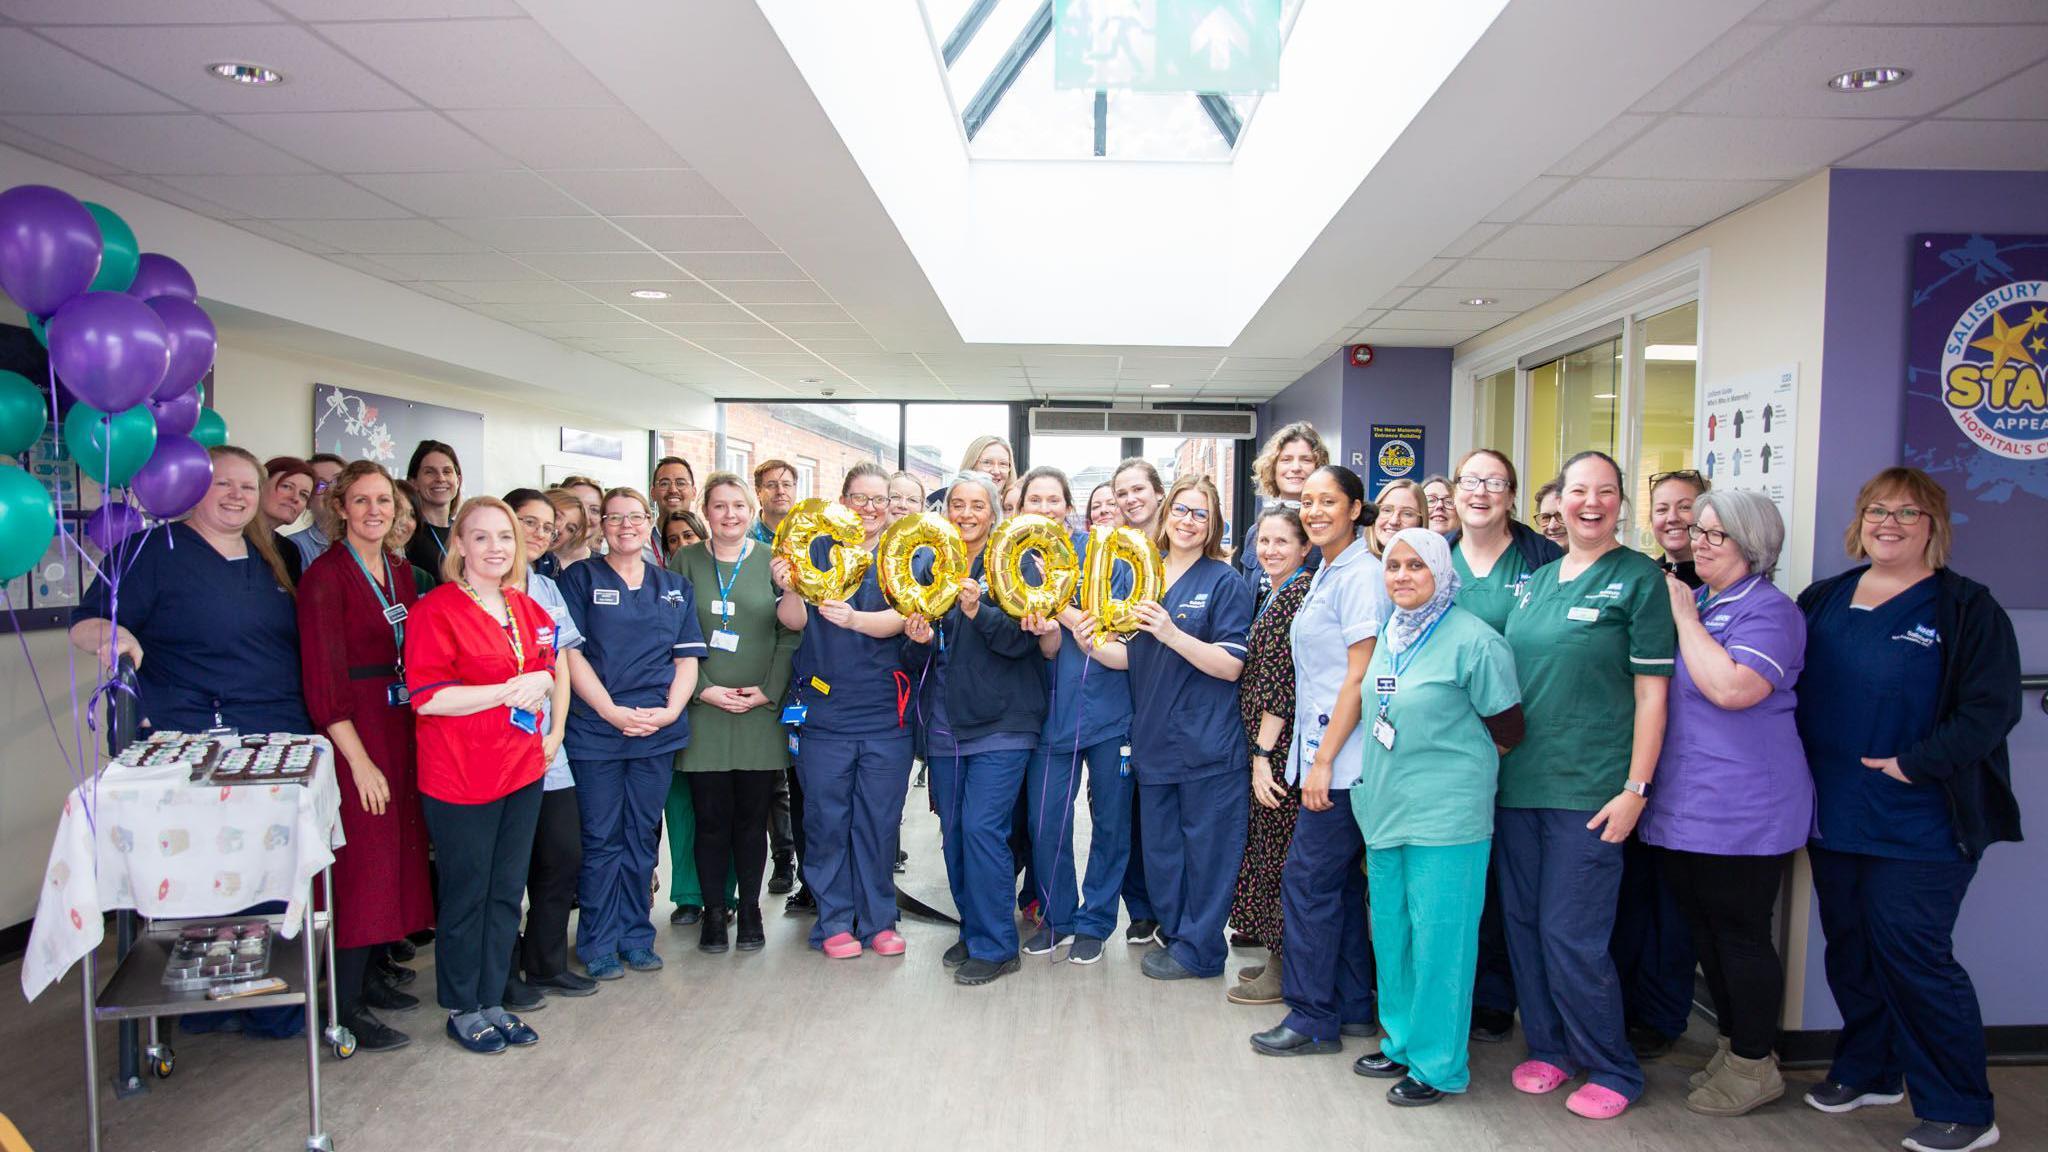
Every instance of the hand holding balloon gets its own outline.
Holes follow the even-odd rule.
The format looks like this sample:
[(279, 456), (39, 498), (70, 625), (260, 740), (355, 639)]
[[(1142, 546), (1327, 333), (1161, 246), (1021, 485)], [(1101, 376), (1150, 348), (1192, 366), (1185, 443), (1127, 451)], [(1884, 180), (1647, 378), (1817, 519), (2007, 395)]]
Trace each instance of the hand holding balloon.
[(977, 616), (981, 597), (981, 590), (979, 582), (971, 578), (964, 578), (958, 583), (957, 604), (966, 619), (972, 620)]
[(854, 614), (854, 609), (845, 600), (826, 600), (816, 605), (820, 618), (839, 627), (850, 627)]
[(932, 642), (934, 634), (930, 620), (922, 615), (911, 615), (906, 619), (904, 631), (905, 636), (915, 643), (928, 645)]

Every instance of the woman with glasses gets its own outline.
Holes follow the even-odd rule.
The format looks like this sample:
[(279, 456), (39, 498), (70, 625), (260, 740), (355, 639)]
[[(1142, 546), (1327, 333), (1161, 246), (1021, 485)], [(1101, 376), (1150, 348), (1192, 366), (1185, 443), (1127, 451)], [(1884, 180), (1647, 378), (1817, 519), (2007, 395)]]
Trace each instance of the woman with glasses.
[(583, 855), (578, 891), (577, 951), (592, 979), (620, 979), (621, 962), (639, 972), (661, 969), (649, 907), (664, 805), (673, 776), (672, 755), (689, 743), (690, 731), (684, 708), (694, 692), (700, 662), (708, 650), (694, 610), (692, 586), (679, 575), (645, 563), (643, 548), (653, 525), (652, 505), (633, 488), (615, 488), (605, 494), (602, 525), (608, 554), (583, 560), (563, 571), (559, 586), (584, 645), (565, 655), (574, 691), (566, 740), (579, 792)]
[[(1202, 474), (1178, 478), (1164, 500), (1167, 511), (1154, 536), (1165, 559), (1165, 595), (1137, 607), (1139, 632), (1124, 640), (1099, 644), (1093, 658), (1130, 671), (1133, 691), (1132, 764), (1141, 796), (1139, 819), (1146, 885), (1159, 918), (1160, 945), (1146, 952), (1140, 967), (1148, 978), (1167, 980), (1220, 977), (1228, 954), (1224, 930), (1245, 845), (1249, 798), (1241, 775), (1246, 753), (1237, 689), (1253, 614), (1252, 595), (1243, 577), (1223, 559), (1221, 506), (1213, 482)], [(1094, 619), (1083, 619), (1083, 631), (1094, 631)]]
[(294, 583), (300, 579), (308, 560), (284, 529), (298, 520), (314, 496), (317, 478), (310, 464), (296, 457), (278, 456), (264, 462), (266, 478), (258, 515), (259, 523), (272, 533), (274, 545)]
[(1582, 1072), (1588, 1079), (1566, 1102), (1569, 1111), (1592, 1120), (1618, 1117), (1642, 1093), (1643, 1075), (1628, 1040), (1609, 946), (1622, 873), (1622, 849), (1644, 807), (1662, 743), (1676, 641), (1663, 574), (1649, 557), (1621, 546), (1614, 535), (1626, 498), (1621, 468), (1602, 452), (1582, 452), (1569, 460), (1561, 475), (1561, 503), (1570, 543), (1566, 555), (1532, 574), (1504, 633), (1513, 652), (1526, 716), (1526, 738), (1501, 760), (1495, 839), (1496, 864), (1528, 1058), (1511, 1075), (1518, 1091), (1548, 1095)]
[[(1280, 426), (1267, 440), (1252, 465), (1253, 478), (1263, 507), (1275, 504), (1298, 507), (1303, 487), (1311, 473), (1331, 462), (1328, 447), (1311, 422), (1296, 421)], [(1234, 564), (1246, 577), (1260, 601), (1270, 590), (1261, 563), (1252, 548), (1240, 548)], [(1312, 572), (1321, 562), (1319, 551), (1310, 549), (1308, 562)]]
[[(1469, 452), (1458, 464), (1453, 480), (1459, 527), (1447, 537), (1458, 582), (1457, 605), (1501, 633), (1532, 573), (1562, 556), (1563, 550), (1548, 538), (1513, 519), (1512, 512), (1519, 488), (1516, 467), (1503, 454), (1487, 448)], [(1502, 920), (1497, 878), (1488, 869), (1480, 927), (1471, 1037), (1486, 1042), (1503, 1042), (1512, 1031), (1516, 1002), (1512, 969)]]
[[(990, 478), (996, 484), (999, 494), (1014, 476), (1014, 454), (1009, 442), (1004, 437), (982, 434), (969, 443), (961, 458), (960, 472), (977, 472)], [(947, 508), (948, 489), (943, 487), (934, 491), (927, 503), (928, 510), (944, 513)]]
[[(1158, 943), (1160, 924), (1149, 894), (1145, 876), (1142, 821), (1139, 814), (1143, 801), (1142, 790), (1134, 787), (1131, 802), (1130, 854), (1122, 894), (1129, 921), (1125, 934), (1126, 945), (1140, 947)], [(1112, 490), (1124, 525), (1150, 537), (1155, 535), (1165, 490), (1158, 472), (1151, 463), (1138, 456), (1120, 462), (1111, 476)]]
[(1951, 945), (1958, 911), (1988, 845), (2021, 838), (2006, 738), (2021, 717), (2018, 647), (2011, 621), (1989, 590), (1947, 568), (1953, 535), (1946, 492), (1918, 468), (1894, 467), (1880, 472), (1859, 491), (1845, 543), (1848, 556), (1865, 564), (1812, 585), (1798, 597), (1809, 637), (1795, 714), (1816, 790), (1815, 834), (1807, 849), (1826, 947), (1826, 975), (1844, 1024), (1826, 1080), (1804, 1096), (1809, 1105), (1832, 1114), (1901, 1101), (1903, 1085), (1921, 1122), (1902, 1142), (1911, 1150), (1950, 1152), (1986, 1147), (1998, 1140), (1978, 998)]
[(886, 523), (892, 525), (897, 521), (921, 510), (926, 496), (923, 481), (914, 473), (907, 471), (899, 471), (889, 475), (887, 481), (887, 514)]
[(1412, 480), (1398, 479), (1383, 486), (1374, 501), (1377, 511), (1365, 536), (1373, 556), (1381, 556), (1394, 535), (1404, 528), (1426, 526), (1426, 515), (1424, 497), (1421, 487)]
[(1452, 481), (1443, 475), (1431, 475), (1424, 480), (1421, 486), (1424, 499), (1426, 527), (1431, 531), (1447, 536), (1456, 532), (1458, 526)]
[(1553, 479), (1540, 486), (1535, 495), (1537, 509), (1535, 521), (1539, 533), (1559, 546), (1561, 552), (1567, 542), (1563, 513), (1560, 507), (1560, 484)]
[(1660, 566), (1680, 579), (1688, 588), (1698, 589), (1702, 582), (1694, 567), (1692, 541), (1686, 529), (1694, 522), (1694, 505), (1708, 491), (1709, 483), (1697, 470), (1685, 469), (1655, 474), (1650, 479), (1650, 530), (1661, 552)]
[(922, 753), (930, 767), (931, 799), (939, 815), (948, 882), (961, 917), (961, 938), (941, 958), (960, 985), (984, 985), (1018, 969), (1019, 939), (1013, 914), (1016, 872), (1010, 837), (1015, 825), (1015, 809), (1031, 756), (1039, 744), (1047, 709), (1047, 662), (1059, 644), (1059, 625), (1038, 616), (1015, 620), (983, 594), (985, 549), (990, 532), (1000, 520), (1000, 487), (983, 473), (963, 472), (949, 489), (947, 516), (962, 537), (970, 567), (954, 604), (936, 621), (913, 615), (905, 624), (904, 666), (917, 670)]
[(1771, 929), (1782, 873), (1812, 827), (1812, 784), (1793, 714), (1805, 643), (1805, 623), (1792, 599), (1770, 582), (1785, 536), (1775, 505), (1759, 492), (1733, 491), (1700, 495), (1688, 532), (1702, 587), (1697, 594), (1675, 574), (1665, 576), (1680, 645), (1655, 793), (1638, 824), (1637, 838), (1658, 856), (1658, 869), (1699, 948), (1720, 1034), (1716, 1052), (1704, 1072), (1694, 1075), (1687, 1108), (1708, 1116), (1740, 1116), (1784, 1094), (1773, 1051), (1784, 985)]
[[(1250, 1038), (1254, 1049), (1266, 1055), (1286, 1056), (1340, 1052), (1342, 1029), (1370, 1035), (1373, 1020), (1374, 970), (1365, 909), (1364, 844), (1348, 798), (1365, 761), (1361, 689), (1381, 628), (1392, 612), (1379, 559), (1358, 541), (1372, 512), (1361, 480), (1349, 469), (1330, 464), (1314, 472), (1303, 489), (1301, 515), (1310, 542), (1325, 558), (1289, 628), (1295, 668), (1293, 732), (1285, 753), (1286, 781), (1300, 788), (1301, 805), (1282, 875), (1284, 950), (1281, 990), (1290, 1010), (1281, 1023)], [(1265, 745), (1253, 747), (1254, 763), (1269, 762), (1281, 750)]]
[[(913, 753), (912, 673), (903, 669), (901, 639), (905, 619), (889, 606), (880, 588), (875, 565), (871, 563), (851, 598), (806, 606), (785, 715), (794, 726), (789, 744), (794, 762), (792, 800), (802, 815), (800, 849), (805, 894), (814, 900), (817, 916), (808, 943), (831, 959), (848, 959), (870, 950), (881, 956), (901, 956), (908, 945), (898, 931), (893, 869)], [(887, 475), (877, 466), (864, 462), (851, 467), (843, 480), (840, 501), (861, 516), (864, 550), (874, 551), (887, 521)], [(792, 585), (787, 563), (777, 557), (770, 566), (778, 588)]]

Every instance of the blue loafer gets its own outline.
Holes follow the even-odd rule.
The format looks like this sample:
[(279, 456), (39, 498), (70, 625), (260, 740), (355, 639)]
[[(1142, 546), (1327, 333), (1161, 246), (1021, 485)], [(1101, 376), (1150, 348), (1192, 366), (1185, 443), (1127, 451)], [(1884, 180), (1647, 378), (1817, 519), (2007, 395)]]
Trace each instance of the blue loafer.
[(614, 954), (599, 957), (586, 963), (586, 973), (592, 980), (605, 981), (622, 979), (624, 973), (618, 956)]
[(507, 1038), (489, 1023), (483, 1023), (474, 1030), (466, 1032), (458, 1027), (452, 1016), (447, 1021), (446, 1029), (449, 1036), (465, 1049), (478, 1054), (496, 1054), (504, 1052), (508, 1046)]
[(507, 1045), (522, 1047), (537, 1044), (539, 1040), (537, 1032), (518, 1017), (508, 1012), (493, 1022), (493, 1026)]
[(665, 965), (660, 956), (650, 949), (635, 948), (625, 950), (623, 957), (626, 966), (636, 971), (648, 972), (661, 970)]

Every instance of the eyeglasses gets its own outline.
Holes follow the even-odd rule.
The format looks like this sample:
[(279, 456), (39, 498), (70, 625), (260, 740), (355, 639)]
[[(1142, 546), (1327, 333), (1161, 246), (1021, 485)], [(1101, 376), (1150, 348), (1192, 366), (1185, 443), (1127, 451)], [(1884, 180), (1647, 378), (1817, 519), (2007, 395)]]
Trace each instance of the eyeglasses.
[(550, 540), (557, 538), (558, 530), (552, 525), (543, 526), (537, 518), (525, 516), (520, 516), (518, 519), (523, 528), (530, 533), (539, 534)]
[(693, 482), (686, 478), (665, 477), (655, 481), (652, 488), (656, 491), (685, 490), (695, 486)]
[(1539, 524), (1563, 523), (1565, 515), (1559, 510), (1558, 512), (1538, 512), (1536, 519)]
[(1186, 519), (1191, 519), (1197, 523), (1206, 524), (1209, 518), (1209, 510), (1205, 508), (1195, 508), (1182, 503), (1176, 503), (1171, 506), (1170, 511), (1172, 515)]
[(1453, 498), (1448, 496), (1428, 496), (1425, 501), (1428, 508), (1433, 509), (1447, 509), (1453, 507)]
[(1862, 517), (1864, 523), (1875, 526), (1881, 524), (1888, 518), (1894, 519), (1901, 527), (1910, 527), (1915, 524), (1926, 514), (1923, 510), (1909, 505), (1894, 509), (1887, 509), (1880, 505), (1873, 504), (1863, 508)]
[(1468, 492), (1477, 492), (1483, 488), (1487, 492), (1497, 494), (1510, 490), (1510, 483), (1505, 477), (1483, 477), (1471, 474), (1461, 474), (1456, 479), (1457, 486), (1462, 490)]
[(1395, 523), (1404, 523), (1418, 526), (1423, 520), (1422, 514), (1416, 510), (1404, 508), (1388, 508), (1382, 507), (1379, 512), (1380, 517), (1387, 519)]
[(1666, 481), (1674, 479), (1684, 481), (1703, 491), (1710, 486), (1699, 470), (1683, 469), (1653, 474), (1649, 479), (1649, 487), (1652, 491)]
[(857, 496), (850, 495), (841, 497), (841, 503), (856, 510), (869, 510), (885, 508), (891, 498), (886, 496)]
[(644, 526), (651, 522), (651, 517), (644, 513), (635, 512), (626, 514), (607, 514), (602, 517), (602, 522), (610, 527), (629, 526), (637, 527)]
[(1696, 525), (1690, 525), (1685, 529), (1689, 540), (1696, 542), (1703, 540), (1714, 547), (1718, 548), (1728, 543), (1729, 537), (1725, 531), (1717, 529), (1703, 529)]

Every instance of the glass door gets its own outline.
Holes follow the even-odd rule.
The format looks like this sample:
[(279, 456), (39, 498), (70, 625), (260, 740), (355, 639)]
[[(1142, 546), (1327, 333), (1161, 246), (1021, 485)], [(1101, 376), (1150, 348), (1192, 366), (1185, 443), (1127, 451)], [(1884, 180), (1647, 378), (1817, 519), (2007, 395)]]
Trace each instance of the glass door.
[(1618, 335), (1529, 367), (1528, 438), (1523, 519), (1533, 523), (1536, 489), (1556, 476), (1565, 461), (1578, 452), (1597, 449), (1616, 456), (1620, 450), (1618, 413), (1623, 367), (1622, 337)]

